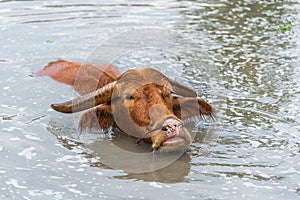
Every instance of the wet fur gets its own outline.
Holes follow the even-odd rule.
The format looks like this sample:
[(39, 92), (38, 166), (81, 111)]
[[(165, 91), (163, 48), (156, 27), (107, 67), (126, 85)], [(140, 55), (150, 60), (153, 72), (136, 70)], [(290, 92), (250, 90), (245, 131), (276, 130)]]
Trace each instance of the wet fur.
[[(191, 137), (186, 130), (186, 143), (181, 143), (169, 146), (160, 146), (168, 137), (163, 131), (159, 131), (162, 127), (163, 122), (169, 117), (180, 120), (184, 120), (196, 116), (207, 115), (211, 116), (214, 112), (212, 106), (202, 99), (195, 97), (195, 92), (191, 89), (181, 85), (177, 85), (173, 87), (174, 83), (170, 82), (169, 79), (154, 69), (146, 68), (142, 69), (129, 70), (121, 75), (117, 80), (112, 92), (112, 96), (109, 102), (100, 102), (100, 105), (90, 109), (82, 115), (79, 126), (80, 130), (92, 128), (97, 128), (105, 130), (112, 126), (118, 127), (121, 130), (129, 135), (146, 142), (152, 143), (152, 148), (157, 149), (160, 147), (167, 150), (179, 150), (185, 148), (191, 141)], [(180, 92), (183, 97), (175, 97), (172, 93)], [(59, 104), (66, 106), (65, 104)], [(101, 98), (101, 96), (96, 98)]]

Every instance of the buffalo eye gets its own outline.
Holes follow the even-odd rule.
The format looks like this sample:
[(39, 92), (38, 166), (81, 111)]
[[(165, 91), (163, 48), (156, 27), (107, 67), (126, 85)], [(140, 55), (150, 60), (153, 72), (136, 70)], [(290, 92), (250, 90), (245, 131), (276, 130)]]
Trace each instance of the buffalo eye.
[(131, 94), (127, 94), (126, 96), (125, 94), (125, 99), (128, 100), (133, 100), (134, 98)]
[(171, 92), (166, 92), (164, 93), (163, 94), (164, 99), (165, 98), (169, 98), (172, 94)]

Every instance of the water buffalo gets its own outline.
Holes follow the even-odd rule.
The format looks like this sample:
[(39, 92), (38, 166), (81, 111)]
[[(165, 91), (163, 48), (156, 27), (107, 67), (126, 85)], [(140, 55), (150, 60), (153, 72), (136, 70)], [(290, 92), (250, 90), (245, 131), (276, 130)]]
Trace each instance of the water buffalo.
[(123, 132), (137, 139), (137, 142), (144, 141), (152, 144), (152, 150), (164, 150), (168, 151), (185, 150), (192, 141), (190, 134), (185, 127), (183, 121), (194, 116), (200, 116), (204, 115), (213, 116), (214, 112), (212, 106), (202, 99), (198, 98), (194, 90), (168, 78), (158, 71), (151, 68), (142, 68), (129, 70), (122, 74), (114, 81), (93, 92), (84, 95), (76, 99), (63, 103), (50, 105), (54, 110), (65, 113), (72, 113), (82, 111), (88, 109), (81, 117), (79, 127), (81, 130), (98, 127), (103, 130), (108, 130), (111, 126), (116, 127)]

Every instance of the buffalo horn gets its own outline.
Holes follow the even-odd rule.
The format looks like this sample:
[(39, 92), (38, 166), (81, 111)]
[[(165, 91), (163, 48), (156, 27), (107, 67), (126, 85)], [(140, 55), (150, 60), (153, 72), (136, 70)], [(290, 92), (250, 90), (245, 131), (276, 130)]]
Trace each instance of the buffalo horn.
[(95, 106), (104, 103), (109, 102), (111, 99), (113, 90), (116, 84), (116, 80), (115, 82), (110, 83), (99, 89), (95, 91), (73, 100), (68, 101), (60, 104), (52, 104), (51, 107), (55, 110), (59, 112), (68, 113), (72, 113), (81, 111)]

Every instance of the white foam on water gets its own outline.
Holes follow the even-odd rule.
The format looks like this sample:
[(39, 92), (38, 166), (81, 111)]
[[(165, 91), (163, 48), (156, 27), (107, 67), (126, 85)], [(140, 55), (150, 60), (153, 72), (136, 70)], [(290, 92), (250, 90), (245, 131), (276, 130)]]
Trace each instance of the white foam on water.
[(82, 157), (83, 156), (78, 155), (72, 156), (74, 155), (66, 155), (64, 156), (56, 159), (57, 162), (61, 162), (76, 163), (85, 163), (89, 161), (87, 159)]
[(255, 185), (254, 183), (250, 182), (244, 182), (243, 185), (247, 187), (249, 187), (258, 188), (271, 190), (274, 189), (273, 187), (269, 186), (263, 186)]
[(37, 149), (34, 147), (29, 147), (25, 149), (21, 152), (17, 154), (20, 156), (25, 156), (27, 160), (28, 159), (31, 159), (38, 154), (34, 153), (34, 151)]
[(13, 137), (15, 138), (11, 138), (8, 140), (13, 141), (18, 141), (22, 140), (18, 137)]
[(38, 141), (42, 141), (40, 138), (29, 134), (25, 134), (27, 135), (24, 135), (27, 139), (32, 140)]
[(6, 128), (3, 128), (2, 130), (10, 132), (16, 130), (24, 130), (24, 129), (17, 127), (10, 127)]
[(29, 195), (35, 197), (39, 197), (37, 196), (41, 197), (45, 195), (54, 197), (54, 199), (63, 199), (63, 195), (65, 193), (63, 192), (54, 191), (50, 189), (45, 189), (47, 190), (30, 190), (28, 191)]
[(157, 183), (158, 182), (150, 182), (149, 185), (156, 188), (160, 188), (160, 190), (163, 186), (162, 185)]
[(75, 184), (67, 184), (69, 185), (64, 185), (63, 188), (65, 188), (69, 190), (71, 192), (81, 196), (87, 196), (88, 194), (81, 192), (83, 191), (81, 191), (74, 188), (78, 186)]
[(11, 185), (15, 187), (16, 188), (21, 189), (25, 189), (28, 187), (19, 185), (18, 180), (14, 179), (10, 179), (4, 183), (8, 184), (6, 185)]
[(99, 172), (101, 171), (95, 173), (100, 176), (103, 175), (103, 172)]

